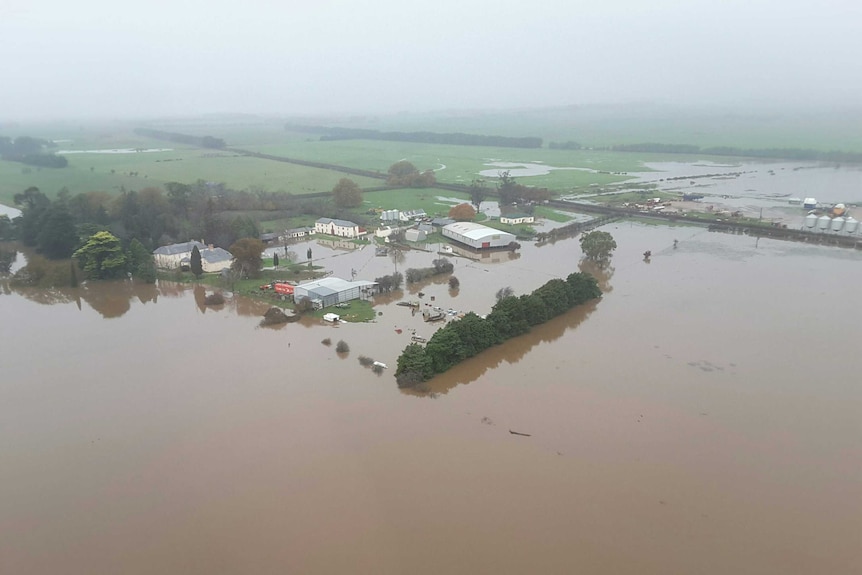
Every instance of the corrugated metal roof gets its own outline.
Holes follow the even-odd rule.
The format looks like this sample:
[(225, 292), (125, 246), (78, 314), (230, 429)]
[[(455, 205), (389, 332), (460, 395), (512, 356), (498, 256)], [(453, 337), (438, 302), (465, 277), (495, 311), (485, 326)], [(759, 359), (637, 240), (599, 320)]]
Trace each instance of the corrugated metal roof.
[(211, 264), (219, 263), (232, 260), (233, 258), (232, 254), (226, 250), (216, 247), (218, 248), (206, 249), (200, 250), (201, 258)]
[(514, 238), (513, 234), (492, 228), (473, 222), (457, 222), (443, 227), (445, 229), (473, 240), (479, 240), (496, 235), (506, 235)]

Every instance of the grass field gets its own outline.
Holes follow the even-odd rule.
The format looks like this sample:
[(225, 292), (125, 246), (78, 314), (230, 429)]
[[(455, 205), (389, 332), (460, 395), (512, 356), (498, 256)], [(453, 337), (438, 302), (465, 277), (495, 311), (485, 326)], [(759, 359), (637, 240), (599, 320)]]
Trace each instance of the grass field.
[[(627, 180), (626, 173), (645, 171), (644, 162), (697, 160), (703, 157), (669, 154), (617, 153), (590, 149), (573, 151), (441, 145), (371, 140), (319, 141), (318, 135), (284, 131), (283, 119), (238, 115), (155, 122), (49, 123), (0, 126), (0, 136), (28, 135), (54, 140), (60, 149), (83, 150), (129, 148), (173, 148), (166, 152), (126, 154), (68, 154), (69, 167), (59, 170), (41, 169), (0, 160), (0, 203), (11, 204), (13, 195), (33, 185), (52, 197), (64, 186), (74, 193), (96, 190), (112, 192), (162, 185), (168, 181), (191, 182), (198, 180), (221, 182), (235, 189), (259, 188), (300, 194), (329, 191), (344, 173), (193, 148), (139, 136), (132, 131), (142, 125), (171, 131), (224, 138), (231, 147), (382, 172), (401, 159), (408, 159), (420, 169), (434, 169), (439, 182), (468, 184), (486, 169), (495, 174), (484, 178), (493, 184), (501, 168), (485, 165), (493, 161), (520, 163), (540, 162), (558, 168), (584, 168), (594, 171), (554, 170), (545, 175), (514, 177), (521, 184), (548, 188), (559, 193), (576, 193)], [(304, 123), (389, 130), (416, 130), (541, 137), (547, 142), (573, 140), (592, 147), (639, 142), (683, 143), (704, 146), (726, 145), (744, 148), (793, 147), (862, 151), (862, 132), (854, 128), (862, 113), (793, 113), (789, 111), (748, 111), (676, 109), (669, 106), (642, 105), (638, 106), (587, 106), (556, 109), (396, 115), (386, 117), (305, 119)], [(380, 180), (351, 176), (362, 188), (380, 185)]]

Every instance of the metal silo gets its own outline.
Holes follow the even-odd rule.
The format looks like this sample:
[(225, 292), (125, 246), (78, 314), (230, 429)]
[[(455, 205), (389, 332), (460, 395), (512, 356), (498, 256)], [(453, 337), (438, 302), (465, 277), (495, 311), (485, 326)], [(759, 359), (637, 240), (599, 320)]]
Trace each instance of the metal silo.
[(804, 219), (804, 223), (805, 227), (811, 229), (815, 228), (818, 220), (817, 215), (812, 213), (807, 215)]
[(844, 231), (849, 234), (854, 234), (857, 230), (860, 222), (851, 216), (848, 216), (845, 223)]
[(822, 231), (828, 230), (831, 223), (831, 218), (826, 215), (822, 215), (818, 220), (818, 229)]
[(845, 223), (845, 219), (839, 216), (832, 219), (831, 228), (832, 232), (840, 232)]

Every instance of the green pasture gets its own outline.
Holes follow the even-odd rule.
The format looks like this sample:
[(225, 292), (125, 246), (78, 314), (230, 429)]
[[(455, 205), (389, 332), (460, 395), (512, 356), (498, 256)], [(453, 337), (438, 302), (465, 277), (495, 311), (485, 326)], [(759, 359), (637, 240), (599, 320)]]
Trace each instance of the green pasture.
[[(420, 188), (422, 189), (407, 188), (368, 192), (363, 192), (363, 203), (361, 208), (357, 208), (357, 211), (366, 211), (370, 209), (397, 209), (403, 211), (423, 209), (430, 216), (438, 216), (443, 217), (448, 215), (449, 209), (456, 204), (455, 199), (465, 202), (469, 202), (469, 195), (445, 190)], [(453, 201), (445, 201), (441, 198), (451, 199)]]
[[(439, 182), (469, 185), (475, 179), (485, 179), (491, 186), (497, 179), (496, 174), (508, 168), (486, 165), (492, 162), (529, 163), (540, 162), (553, 167), (582, 169), (616, 173), (599, 173), (577, 170), (553, 170), (547, 175), (515, 177), (518, 183), (560, 191), (568, 191), (595, 183), (602, 185), (625, 181), (633, 176), (619, 174), (619, 172), (650, 171), (644, 166), (643, 161), (668, 160), (667, 155), (639, 155), (587, 150), (570, 151), (560, 150), (500, 148), (427, 144), (370, 140), (319, 141), (291, 140), (286, 137), (283, 143), (248, 147), (254, 151), (306, 160), (318, 161), (385, 173), (393, 163), (403, 159), (410, 161), (420, 170), (433, 169)], [(492, 170), (493, 176), (480, 176), (483, 170)]]

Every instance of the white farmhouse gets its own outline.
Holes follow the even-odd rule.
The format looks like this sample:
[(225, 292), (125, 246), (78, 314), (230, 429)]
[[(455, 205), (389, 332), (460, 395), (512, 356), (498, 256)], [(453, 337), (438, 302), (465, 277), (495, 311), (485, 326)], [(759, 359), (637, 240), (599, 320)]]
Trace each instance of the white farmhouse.
[(320, 233), (343, 237), (354, 238), (360, 235), (360, 228), (358, 224), (345, 220), (326, 218), (320, 218), (315, 223), (315, 232)]
[(202, 251), (208, 247), (201, 242), (195, 241), (190, 241), (160, 247), (153, 251), (154, 262), (157, 267), (165, 269), (175, 269), (179, 268), (183, 265), (188, 265), (193, 248), (196, 246)]

